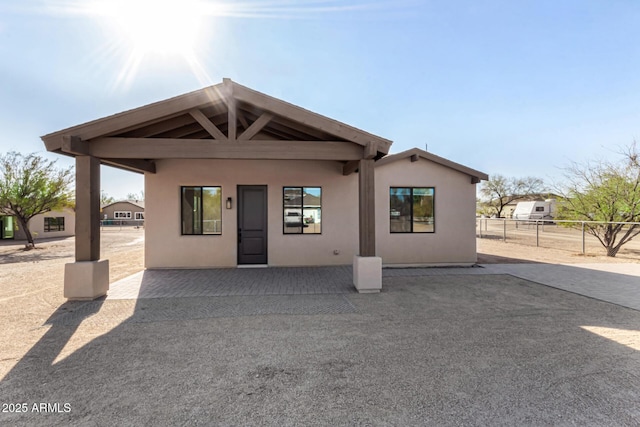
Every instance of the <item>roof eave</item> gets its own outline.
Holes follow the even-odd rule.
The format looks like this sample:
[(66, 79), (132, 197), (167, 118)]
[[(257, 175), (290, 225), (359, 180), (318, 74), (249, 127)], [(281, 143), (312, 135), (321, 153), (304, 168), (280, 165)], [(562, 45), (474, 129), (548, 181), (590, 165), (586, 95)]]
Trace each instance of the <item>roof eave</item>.
[(452, 161), (436, 155), (417, 148), (413, 148), (402, 152), (389, 155), (376, 162), (376, 166), (380, 166), (400, 160), (408, 158), (414, 155), (416, 155), (426, 160), (432, 161), (443, 166), (448, 167), (452, 169), (465, 174), (479, 181), (483, 180), (486, 181), (489, 179), (487, 174)]

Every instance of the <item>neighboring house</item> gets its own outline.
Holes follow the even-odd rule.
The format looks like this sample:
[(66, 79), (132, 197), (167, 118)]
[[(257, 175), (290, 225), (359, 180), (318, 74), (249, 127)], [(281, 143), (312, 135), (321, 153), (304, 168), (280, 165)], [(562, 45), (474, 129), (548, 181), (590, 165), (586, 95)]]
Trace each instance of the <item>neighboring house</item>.
[(77, 126), (42, 137), (48, 150), (76, 157), (76, 209), (83, 233), (76, 236), (76, 263), (66, 265), (65, 294), (68, 298), (95, 298), (108, 290), (108, 265), (99, 252), (99, 228), (91, 220), (100, 210), (91, 194), (99, 194), (99, 165), (107, 164), (145, 174), (145, 268), (200, 268), (248, 266), (314, 266), (354, 264), (354, 284), (361, 292), (381, 289), (381, 265), (470, 265), (476, 261), (475, 225), (475, 184), (488, 175), (417, 149), (387, 156), (392, 142), (253, 90), (226, 79), (221, 84)]
[(120, 225), (140, 225), (144, 223), (144, 213), (145, 209), (144, 205), (144, 201), (132, 200), (127, 200), (110, 203), (101, 207), (101, 218), (103, 225), (111, 225), (115, 224)]
[(0, 239), (4, 240), (5, 239), (14, 239), (15, 235), (15, 231), (17, 222), (15, 217), (7, 215), (0, 215)]
[[(69, 208), (64, 208), (60, 210), (48, 212), (44, 214), (39, 214), (35, 216), (29, 221), (28, 225), (33, 237), (37, 242), (37, 239), (74, 236), (75, 230), (75, 213), (73, 209)], [(17, 220), (13, 217), (14, 239), (19, 240), (25, 240), (26, 236), (23, 230), (21, 229)]]

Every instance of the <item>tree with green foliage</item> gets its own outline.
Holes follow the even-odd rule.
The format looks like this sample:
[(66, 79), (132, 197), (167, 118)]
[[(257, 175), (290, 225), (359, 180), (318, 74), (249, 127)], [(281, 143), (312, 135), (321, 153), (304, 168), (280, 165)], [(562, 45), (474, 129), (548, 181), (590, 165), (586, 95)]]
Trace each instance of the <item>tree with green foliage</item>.
[(15, 216), (19, 224), (24, 231), (28, 242), (26, 246), (30, 248), (35, 246), (32, 234), (28, 227), (29, 220), (35, 216), (70, 205), (72, 201), (72, 192), (69, 187), (73, 179), (72, 168), (66, 169), (58, 169), (55, 164), (57, 162), (47, 160), (33, 153), (25, 155), (15, 152), (10, 152), (0, 157), (0, 213)]
[(107, 194), (104, 190), (101, 190), (100, 195), (100, 204), (101, 206), (105, 206), (111, 204), (115, 202), (115, 199)]
[(499, 174), (492, 174), (489, 180), (484, 182), (480, 188), (480, 193), (483, 197), (483, 203), (487, 214), (491, 215), (495, 214), (498, 218), (502, 217), (504, 208), (510, 203), (519, 200), (523, 200), (528, 198), (535, 194), (540, 194), (543, 190), (544, 183), (542, 179), (534, 177), (514, 178), (508, 178)]
[(138, 193), (133, 193), (131, 192), (127, 194), (126, 199), (126, 200), (137, 201), (143, 201), (144, 199), (144, 191), (142, 190)]
[(585, 221), (599, 221), (604, 223), (584, 222), (585, 231), (596, 237), (601, 244), (606, 248), (607, 256), (615, 257), (622, 246), (640, 234), (640, 224), (629, 224), (640, 221), (640, 155), (635, 142), (622, 153), (624, 160), (617, 162), (601, 161), (582, 164), (574, 163), (565, 169), (566, 180), (561, 191), (564, 200), (558, 211), (558, 219)]

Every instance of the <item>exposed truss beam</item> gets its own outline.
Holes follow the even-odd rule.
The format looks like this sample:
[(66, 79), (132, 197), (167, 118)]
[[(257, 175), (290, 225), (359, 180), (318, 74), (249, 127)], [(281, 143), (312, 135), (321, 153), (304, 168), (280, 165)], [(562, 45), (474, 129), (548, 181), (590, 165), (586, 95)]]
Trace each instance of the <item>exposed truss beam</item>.
[(238, 119), (245, 130), (246, 129), (250, 126), (249, 125), (245, 116), (241, 110), (237, 108), (236, 112)]
[(110, 166), (129, 171), (139, 173), (146, 173), (144, 172), (155, 174), (156, 170), (155, 162), (151, 161), (144, 160), (138, 159), (105, 159), (100, 159), (101, 163), (106, 164)]
[(273, 114), (265, 112), (244, 131), (238, 138), (240, 140), (249, 140), (252, 138), (263, 129), (265, 125), (269, 123), (273, 117)]
[[(195, 132), (203, 131), (202, 126), (198, 123), (192, 123), (187, 125), (164, 132), (156, 135), (156, 137), (165, 138), (178, 138), (185, 137)], [(209, 132), (204, 131), (209, 135)]]
[(189, 111), (189, 113), (214, 139), (219, 140), (227, 140), (227, 137), (219, 130), (217, 126), (198, 109), (194, 109)]
[[(126, 137), (149, 137), (161, 134), (193, 123), (193, 118), (187, 114), (181, 114), (181, 115), (173, 118), (164, 120), (160, 122), (144, 126), (125, 132), (118, 133), (118, 135)], [(114, 134), (109, 136), (115, 136)]]
[(360, 162), (359, 160), (352, 160), (343, 165), (343, 175), (346, 176), (356, 172), (359, 168)]
[(318, 129), (331, 135), (351, 141), (364, 146), (368, 141), (374, 141), (379, 145), (378, 149), (382, 152), (387, 153), (392, 141), (387, 140), (354, 128), (329, 118), (314, 114), (301, 108), (280, 100), (266, 96), (243, 86), (235, 84), (233, 93), (235, 98), (239, 101), (254, 105), (259, 108), (290, 119), (295, 122), (307, 124), (310, 127)]
[(70, 135), (66, 135), (62, 137), (61, 150), (65, 153), (71, 154), (75, 156), (88, 156), (90, 151), (89, 147), (87, 142), (83, 141), (79, 137)]
[(235, 99), (233, 95), (233, 85), (231, 81), (225, 78), (224, 82), (226, 99), (228, 111), (228, 132), (227, 132), (229, 140), (233, 140), (237, 139), (237, 104)]
[(324, 141), (320, 142), (306, 141), (297, 141), (265, 140), (241, 141), (237, 140), (229, 141), (204, 140), (200, 139), (128, 138), (110, 137), (93, 140), (89, 144), (90, 155), (101, 158), (116, 159), (151, 159), (174, 158), (206, 158), (239, 159), (307, 159), (347, 161), (361, 159), (363, 155), (362, 147), (349, 142), (337, 141)]
[[(183, 114), (187, 111), (220, 102), (219, 85), (197, 91), (135, 109), (101, 119), (66, 130), (84, 140), (88, 140), (107, 135), (117, 134), (162, 121)], [(42, 137), (49, 151), (54, 151), (60, 146), (62, 137), (67, 131), (60, 131)]]
[(377, 155), (377, 144), (373, 142), (368, 142), (365, 146), (363, 159), (370, 160), (370, 159), (374, 159)]

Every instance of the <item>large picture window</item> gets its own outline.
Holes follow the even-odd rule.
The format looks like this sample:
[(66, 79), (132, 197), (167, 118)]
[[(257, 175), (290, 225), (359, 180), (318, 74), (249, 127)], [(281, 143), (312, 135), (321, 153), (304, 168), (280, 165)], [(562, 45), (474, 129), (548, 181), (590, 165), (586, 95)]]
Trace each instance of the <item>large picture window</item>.
[(221, 187), (181, 187), (181, 210), (182, 234), (186, 235), (221, 234), (222, 230), (221, 223)]
[(321, 227), (322, 220), (321, 195), (322, 191), (320, 187), (283, 187), (283, 234), (321, 234), (322, 225)]
[(44, 232), (65, 231), (65, 217), (45, 217), (44, 220)]
[(390, 233), (433, 233), (435, 230), (434, 187), (390, 187)]

